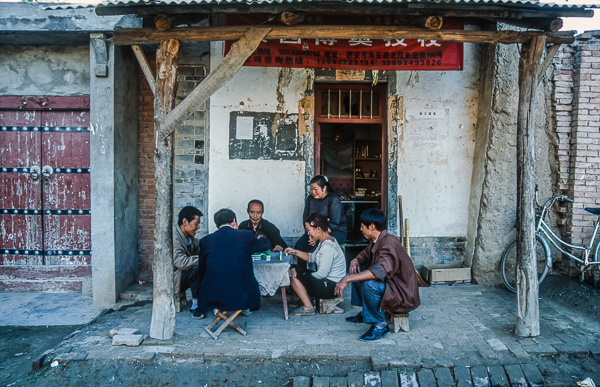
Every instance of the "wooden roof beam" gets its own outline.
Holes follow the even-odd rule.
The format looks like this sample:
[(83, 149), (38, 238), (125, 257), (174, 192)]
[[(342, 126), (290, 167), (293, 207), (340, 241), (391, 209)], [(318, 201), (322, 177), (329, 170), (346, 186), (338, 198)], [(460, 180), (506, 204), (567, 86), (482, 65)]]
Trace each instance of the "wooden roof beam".
[(559, 31), (563, 26), (563, 20), (560, 18), (548, 18), (544, 19), (536, 18), (510, 19), (504, 19), (490, 19), (497, 22), (501, 22), (509, 25), (532, 29), (554, 32)]
[[(548, 44), (569, 44), (574, 42), (574, 31), (561, 32), (507, 31), (433, 30), (414, 27), (370, 26), (312, 26), (270, 26), (271, 30), (264, 39), (282, 39), (295, 38), (310, 39), (323, 38), (346, 39), (420, 39), (472, 43), (509, 44), (529, 42), (534, 36), (546, 35)], [(118, 45), (155, 44), (166, 39), (174, 39), (190, 42), (237, 40), (241, 39), (252, 26), (218, 26), (214, 27), (177, 28), (166, 31), (158, 31), (154, 29), (114, 29), (113, 42)]]

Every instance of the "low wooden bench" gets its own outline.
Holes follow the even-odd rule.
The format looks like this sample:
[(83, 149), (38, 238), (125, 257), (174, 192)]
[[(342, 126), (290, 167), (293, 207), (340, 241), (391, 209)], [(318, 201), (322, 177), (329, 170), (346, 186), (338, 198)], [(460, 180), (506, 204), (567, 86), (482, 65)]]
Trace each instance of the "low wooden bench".
[(343, 309), (337, 306), (345, 300), (342, 298), (336, 298), (332, 299), (317, 299), (316, 304), (319, 314), (340, 314), (344, 313)]
[(409, 322), (408, 318), (410, 313), (396, 313), (388, 311), (385, 311), (386, 321), (390, 327), (390, 328), (393, 333), (397, 333), (401, 330), (405, 332), (409, 332)]

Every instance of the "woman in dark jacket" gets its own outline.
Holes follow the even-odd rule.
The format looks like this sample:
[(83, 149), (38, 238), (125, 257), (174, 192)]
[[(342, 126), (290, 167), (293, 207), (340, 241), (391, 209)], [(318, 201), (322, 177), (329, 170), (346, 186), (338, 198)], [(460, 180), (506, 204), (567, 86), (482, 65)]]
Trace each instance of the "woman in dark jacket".
[[(328, 182), (326, 177), (317, 174), (310, 182), (310, 194), (306, 200), (303, 215), (303, 224), (307, 220), (310, 215), (314, 213), (320, 213), (326, 216), (329, 221), (330, 235), (334, 238), (340, 246), (345, 243), (347, 230), (346, 223), (346, 216), (343, 210), (341, 201), (339, 197)], [(295, 246), (295, 250), (306, 251), (310, 251), (315, 246), (310, 244), (308, 235), (304, 234), (298, 241)]]

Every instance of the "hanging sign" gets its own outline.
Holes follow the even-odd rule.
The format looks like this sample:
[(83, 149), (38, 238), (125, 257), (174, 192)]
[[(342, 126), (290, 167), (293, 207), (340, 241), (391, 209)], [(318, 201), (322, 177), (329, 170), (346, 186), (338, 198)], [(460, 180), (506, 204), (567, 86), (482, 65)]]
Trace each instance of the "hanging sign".
[[(318, 39), (305, 39), (295, 38), (290, 39), (264, 40), (246, 62), (244, 66), (360, 70), (405, 70), (458, 71), (463, 69), (463, 43), (418, 39), (363, 39), (359, 38), (347, 40), (326, 38)], [(399, 17), (364, 15), (333, 15), (307, 14), (302, 25), (315, 25), (315, 30), (320, 25), (339, 25), (342, 19), (345, 25), (364, 25), (399, 26), (407, 24)], [(278, 25), (269, 21), (273, 15), (228, 15), (226, 19), (227, 25)], [(463, 29), (463, 23), (459, 20), (445, 21), (442, 29)], [(226, 41), (225, 53), (229, 52), (234, 41)]]

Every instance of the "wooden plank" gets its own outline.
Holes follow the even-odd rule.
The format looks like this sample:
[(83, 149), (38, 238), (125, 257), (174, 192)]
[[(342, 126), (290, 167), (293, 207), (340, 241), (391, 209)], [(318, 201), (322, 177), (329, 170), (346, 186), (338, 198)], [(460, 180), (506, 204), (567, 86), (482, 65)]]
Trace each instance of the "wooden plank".
[(44, 215), (44, 245), (45, 250), (91, 250), (90, 215)]
[(156, 84), (155, 79), (149, 64), (143, 50), (140, 45), (132, 45), (132, 48), (140, 66), (148, 83), (153, 94), (156, 95)]
[(41, 250), (43, 247), (41, 237), (41, 215), (7, 214), (0, 214), (0, 252), (4, 249), (31, 250)]
[(11, 254), (0, 254), (0, 265), (12, 265), (16, 266), (25, 267), (39, 266), (43, 265), (43, 255), (27, 255), (17, 254), (19, 255)]
[(523, 18), (519, 19), (507, 18), (509, 19), (502, 18), (497, 20), (497, 21), (510, 25), (536, 30), (540, 30), (552, 32), (557, 32), (562, 28), (563, 24), (562, 19), (558, 18), (541, 18), (538, 17), (534, 18)]
[(175, 308), (173, 294), (172, 232), (173, 194), (173, 138), (172, 134), (160, 141), (158, 135), (161, 128), (161, 121), (172, 109), (174, 105), (177, 80), (177, 71), (180, 48), (180, 41), (170, 39), (161, 41), (156, 56), (157, 80), (156, 93), (154, 101), (155, 123), (155, 151), (154, 155), (155, 175), (155, 190), (156, 194), (154, 232), (153, 277), (154, 282), (152, 315), (150, 331), (150, 337), (162, 340), (170, 339), (173, 335), (175, 324)]
[(256, 49), (261, 41), (270, 30), (270, 28), (260, 27), (249, 28), (247, 32), (238, 42), (234, 43), (230, 51), (216, 67), (182, 102), (160, 121), (160, 129), (157, 137), (162, 140), (180, 126), (187, 117), (234, 76), (242, 66), (246, 60)]
[(534, 211), (535, 173), (535, 96), (538, 83), (536, 79), (542, 56), (545, 50), (546, 38), (542, 36), (533, 38), (531, 43), (522, 45), (519, 67), (519, 99), (517, 123), (517, 239), (517, 319), (515, 333), (523, 338), (540, 335), (537, 263), (535, 247)]
[(13, 110), (0, 109), (0, 126), (36, 126), (41, 125), (41, 116), (40, 112), (34, 111), (26, 111), (16, 110), (17, 109)]
[(41, 177), (36, 181), (32, 180), (31, 173), (0, 173), (0, 179), (2, 186), (3, 195), (0, 199), (0, 209), (41, 210), (41, 186), (39, 180)]
[(42, 97), (32, 96), (0, 96), (0, 109), (5, 108), (35, 110), (45, 110), (52, 109), (56, 110), (60, 109), (73, 110), (90, 110), (90, 96), (46, 96)]
[(545, 59), (544, 60), (537, 75), (537, 83), (539, 84), (543, 78), (544, 75), (548, 68), (552, 62), (552, 60), (557, 52), (561, 45), (559, 44), (555, 44), (549, 49)]
[[(519, 32), (515, 31), (491, 31), (441, 30), (433, 30), (416, 27), (376, 26), (357, 25), (353, 26), (316, 26), (298, 25), (296, 26), (270, 26), (271, 30), (264, 38), (269, 39), (285, 39), (292, 38), (313, 39), (322, 38), (345, 39), (421, 39), (442, 41), (497, 44), (502, 43), (506, 44), (523, 43), (530, 41), (534, 36), (547, 36), (548, 43), (560, 43), (569, 44), (574, 42), (574, 31), (560, 32), (555, 33), (530, 31)], [(252, 28), (267, 28), (248, 26), (216, 26), (206, 27), (176, 28), (165, 32), (147, 28), (135, 29), (115, 29), (113, 41), (117, 45), (155, 44), (164, 39), (176, 39), (188, 42), (239, 40)]]
[(79, 126), (88, 127), (89, 125), (89, 117), (90, 113), (89, 110), (66, 110), (68, 111), (63, 110), (53, 111), (46, 111), (40, 112), (42, 115), (42, 125), (49, 126), (60, 126), (75, 127)]

